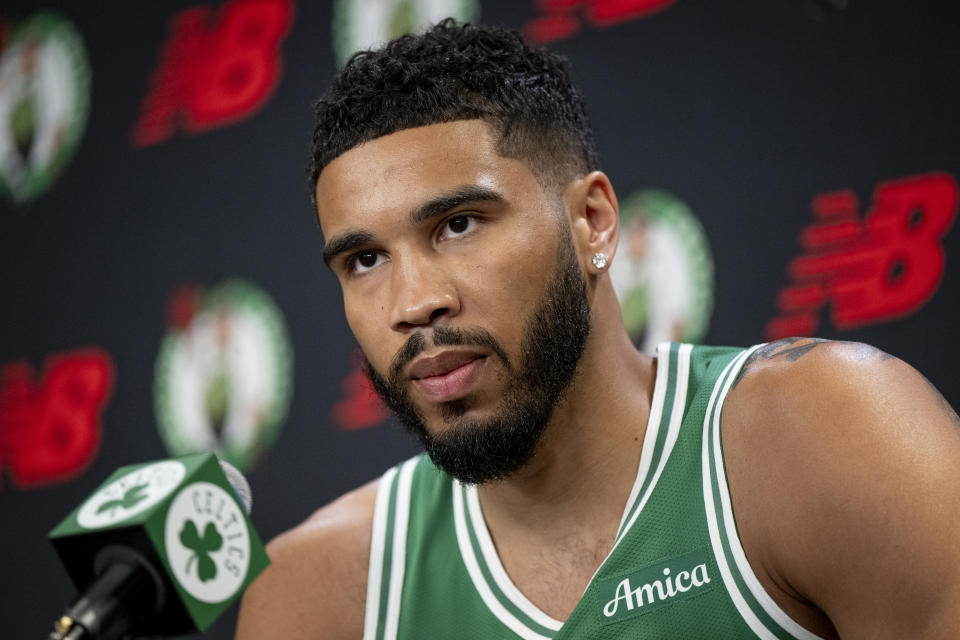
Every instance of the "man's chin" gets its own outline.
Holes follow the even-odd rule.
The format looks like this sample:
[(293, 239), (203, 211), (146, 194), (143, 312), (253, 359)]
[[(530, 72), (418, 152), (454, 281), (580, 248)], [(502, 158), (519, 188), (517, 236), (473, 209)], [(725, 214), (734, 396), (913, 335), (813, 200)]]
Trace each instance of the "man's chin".
[(498, 423), (503, 418), (504, 408), (501, 403), (497, 403), (493, 406), (489, 406), (477, 395), (472, 394), (462, 398), (444, 403), (432, 404), (425, 408), (417, 407), (418, 413), (421, 417), (424, 428), (434, 437), (442, 437), (458, 430), (465, 431), (483, 429), (484, 425)]

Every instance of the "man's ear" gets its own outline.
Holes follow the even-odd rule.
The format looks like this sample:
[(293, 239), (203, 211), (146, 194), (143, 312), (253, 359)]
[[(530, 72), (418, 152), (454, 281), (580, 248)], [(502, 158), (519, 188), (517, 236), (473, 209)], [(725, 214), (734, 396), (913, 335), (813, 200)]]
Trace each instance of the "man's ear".
[(616, 195), (608, 177), (603, 172), (595, 171), (573, 181), (568, 188), (566, 194), (571, 220), (571, 227), (574, 243), (577, 248), (581, 264), (587, 274), (598, 275), (606, 271), (616, 251), (619, 238), (619, 209)]

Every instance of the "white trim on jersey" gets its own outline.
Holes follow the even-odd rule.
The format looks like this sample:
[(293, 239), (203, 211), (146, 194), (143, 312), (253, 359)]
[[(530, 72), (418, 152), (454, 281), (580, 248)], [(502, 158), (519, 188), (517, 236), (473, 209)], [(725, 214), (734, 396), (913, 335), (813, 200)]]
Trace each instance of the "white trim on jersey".
[(659, 343), (657, 349), (658, 365), (656, 374), (653, 394), (643, 443), (641, 449), (641, 456), (636, 477), (618, 526), (618, 532), (622, 531), (649, 471), (661, 420), (667, 389), (670, 382), (668, 378), (669, 370), (670, 342)]
[(727, 591), (744, 621), (763, 640), (778, 640), (760, 621), (746, 603), (735, 582), (722, 548), (718, 523), (716, 519), (712, 489), (709, 456), (710, 417), (719, 393), (721, 384), (734, 365), (740, 366), (747, 357), (745, 352), (726, 366), (712, 392), (707, 408), (704, 427), (702, 450), (702, 474), (703, 490), (709, 534), (714, 555)]
[[(652, 494), (667, 463), (678, 438), (684, 415), (689, 377), (690, 357), (693, 345), (689, 344), (681, 344), (678, 350), (677, 377), (674, 383), (674, 400), (671, 411), (666, 441), (653, 478), (639, 505), (614, 546), (614, 550), (620, 540), (624, 539), (642, 511)], [(669, 354), (669, 343), (665, 350)]]
[(394, 640), (397, 636), (405, 568), (407, 533), (410, 509), (412, 478), (415, 469), (418, 463), (418, 458), (412, 458), (403, 464), (399, 473), (399, 477), (394, 520), (392, 557), (386, 619), (383, 636), (384, 640)]
[[(673, 383), (677, 390), (671, 410), (667, 439), (653, 479), (639, 506), (626, 526), (622, 531), (604, 560), (597, 568), (587, 585), (587, 589), (592, 585), (598, 573), (607, 562), (633, 525), (649, 499), (669, 458), (678, 437), (686, 405), (686, 397), (689, 378), (690, 358), (693, 346), (689, 344), (681, 344), (678, 350), (677, 378)], [(654, 449), (660, 425), (667, 388), (671, 381), (667, 381), (669, 369), (670, 342), (663, 342), (658, 347), (658, 363), (653, 398), (641, 455), (640, 469), (621, 521), (621, 525), (633, 506), (636, 495), (645, 480), (652, 461), (652, 452), (645, 468), (642, 457)]]
[(383, 474), (379, 482), (376, 496), (368, 573), (364, 623), (363, 640), (375, 640), (379, 615), (382, 571), (390, 492), (397, 469), (392, 468)]
[(476, 486), (470, 485), (464, 487), (468, 508), (476, 537), (488, 568), (496, 583), (504, 594), (525, 614), (539, 624), (554, 631), (559, 631), (564, 622), (555, 619), (544, 612), (523, 595), (508, 576), (497, 553), (483, 516)]
[(767, 614), (771, 616), (781, 627), (801, 640), (822, 640), (801, 626), (777, 605), (759, 582), (748, 561), (737, 533), (723, 459), (720, 437), (720, 420), (723, 403), (736, 375), (739, 371), (739, 366), (732, 373), (723, 390), (716, 409), (712, 433), (716, 471), (716, 480), (720, 495), (724, 524), (724, 531), (739, 572), (753, 595)]
[[(737, 375), (748, 357), (762, 344), (745, 351), (727, 365), (714, 388), (705, 414), (702, 458), (703, 470), (702, 477), (706, 512), (711, 545), (726, 588), (743, 619), (758, 636), (766, 640), (778, 639), (759, 619), (740, 591), (737, 585), (723, 549), (721, 534), (730, 546), (737, 571), (764, 612), (785, 631), (799, 640), (822, 640), (817, 636), (805, 629), (780, 608), (761, 585), (747, 559), (737, 533), (725, 471), (720, 438), (720, 422), (723, 404)], [(712, 475), (709, 459), (711, 447), (714, 453), (713, 468), (720, 497), (720, 504), (723, 520), (722, 527), (716, 516), (716, 506), (713, 496)]]
[(472, 581), (483, 601), (491, 612), (505, 625), (524, 640), (551, 640), (548, 637), (538, 634), (525, 625), (505, 608), (493, 593), (483, 576), (470, 541), (463, 504), (463, 484), (453, 479), (453, 501), (456, 535), (461, 554)]

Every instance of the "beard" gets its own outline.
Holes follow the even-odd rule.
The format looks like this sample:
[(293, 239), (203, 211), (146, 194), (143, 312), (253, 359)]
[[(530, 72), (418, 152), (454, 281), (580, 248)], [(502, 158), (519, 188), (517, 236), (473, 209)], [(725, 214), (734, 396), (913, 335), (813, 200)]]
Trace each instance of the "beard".
[(378, 374), (364, 355), (364, 369), (374, 388), (407, 431), (417, 436), (435, 465), (464, 484), (479, 484), (508, 477), (529, 463), (552, 415), (574, 378), (590, 332), (590, 311), (585, 282), (577, 261), (570, 235), (567, 231), (561, 238), (557, 253), (557, 267), (546, 292), (524, 325), (519, 366), (513, 365), (498, 340), (483, 328), (464, 329), (437, 327), (431, 332), (434, 346), (473, 345), (485, 347), (501, 362), (507, 374), (506, 389), (494, 415), (482, 418), (466, 416), (471, 407), (469, 397), (439, 404), (440, 417), (448, 424), (440, 433), (431, 433), (406, 391), (410, 381), (402, 376), (403, 368), (428, 346), (422, 331), (415, 332), (393, 358), (388, 378)]

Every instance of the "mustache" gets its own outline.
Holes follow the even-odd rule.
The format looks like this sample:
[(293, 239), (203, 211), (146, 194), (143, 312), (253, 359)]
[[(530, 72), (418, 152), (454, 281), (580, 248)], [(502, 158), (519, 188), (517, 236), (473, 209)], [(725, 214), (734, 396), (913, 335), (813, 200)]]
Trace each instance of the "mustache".
[[(512, 373), (513, 369), (505, 350), (498, 340), (488, 330), (481, 328), (464, 329), (444, 327), (438, 327), (432, 330), (432, 341), (434, 346), (478, 346), (487, 348), (497, 357), (501, 360), (508, 373)], [(409, 337), (405, 344), (397, 352), (392, 360), (389, 372), (389, 380), (392, 385), (399, 385), (402, 381), (402, 375), (403, 371), (409, 363), (428, 348), (427, 340), (423, 331), (417, 331)]]

